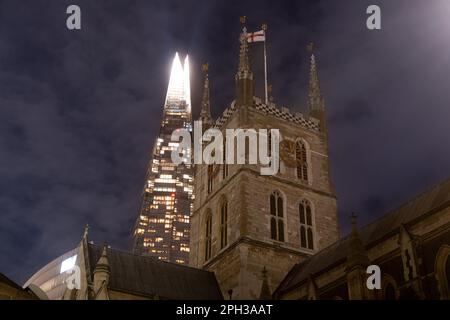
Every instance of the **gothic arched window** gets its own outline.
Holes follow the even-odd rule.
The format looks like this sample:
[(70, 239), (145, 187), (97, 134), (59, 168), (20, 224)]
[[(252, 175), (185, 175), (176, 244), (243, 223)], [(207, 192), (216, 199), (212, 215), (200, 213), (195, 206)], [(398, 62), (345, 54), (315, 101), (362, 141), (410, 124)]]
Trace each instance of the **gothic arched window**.
[(211, 254), (212, 250), (211, 251), (212, 243), (212, 216), (210, 211), (208, 210), (205, 221), (205, 261), (207, 261), (211, 258)]
[(450, 288), (450, 257), (448, 257), (446, 263), (446, 267), (445, 271), (447, 283), (446, 286), (447, 284), (447, 289)]
[(228, 175), (228, 164), (226, 162), (226, 146), (224, 146), (223, 151), (223, 157), (222, 174), (222, 179), (225, 179)]
[(450, 245), (445, 244), (440, 247), (436, 256), (435, 267), (435, 273), (437, 281), (441, 299), (445, 300), (450, 299)]
[(220, 228), (221, 240), (220, 245), (221, 243), (221, 249), (225, 247), (227, 244), (227, 233), (228, 213), (228, 209), (227, 202), (226, 200), (222, 202), (220, 209)]
[(296, 164), (297, 174), (297, 178), (306, 181), (308, 181), (308, 172), (307, 153), (305, 144), (301, 141), (297, 141), (295, 150)]
[(397, 300), (397, 284), (394, 278), (389, 274), (384, 273), (382, 279), (381, 286), (383, 290), (379, 292), (375, 292), (377, 298), (383, 299), (386, 300)]
[(213, 179), (214, 173), (213, 175), (214, 168), (212, 164), (209, 164), (207, 170), (207, 181), (208, 189), (207, 187), (208, 193), (208, 194), (211, 193), (213, 185)]
[(270, 196), (270, 212), (271, 238), (278, 241), (284, 241), (284, 218), (283, 199), (281, 193), (275, 190)]
[(384, 291), (384, 299), (387, 300), (396, 300), (396, 291), (392, 283), (388, 283), (385, 288)]
[(300, 246), (303, 248), (314, 249), (313, 230), (313, 226), (312, 222), (313, 218), (312, 215), (312, 211), (310, 203), (306, 200), (302, 200), (299, 205), (299, 209), (300, 231)]

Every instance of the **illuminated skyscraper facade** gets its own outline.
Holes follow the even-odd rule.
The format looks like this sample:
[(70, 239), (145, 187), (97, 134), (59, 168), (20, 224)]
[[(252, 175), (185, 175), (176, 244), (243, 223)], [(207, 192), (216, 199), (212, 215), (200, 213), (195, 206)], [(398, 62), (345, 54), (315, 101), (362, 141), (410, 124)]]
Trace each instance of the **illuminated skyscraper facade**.
[[(177, 150), (178, 142), (171, 142), (172, 131), (182, 128), (192, 131), (189, 68), (189, 63), (187, 55), (183, 66), (177, 53), (173, 61), (167, 93), (164, 106), (164, 112), (158, 137), (155, 142), (151, 161), (148, 169), (146, 181), (143, 192), (141, 210), (134, 229), (134, 252), (138, 254), (155, 256), (161, 260), (184, 264), (188, 264), (189, 250), (189, 222), (193, 197), (193, 170), (191, 164), (174, 164), (171, 159), (172, 150)], [(187, 153), (183, 156), (190, 157)]]

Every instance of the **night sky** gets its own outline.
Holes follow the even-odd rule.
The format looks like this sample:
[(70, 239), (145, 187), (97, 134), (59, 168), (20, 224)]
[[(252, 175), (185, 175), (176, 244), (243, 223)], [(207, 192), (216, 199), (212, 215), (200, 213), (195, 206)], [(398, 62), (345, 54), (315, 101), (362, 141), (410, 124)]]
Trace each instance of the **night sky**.
[[(194, 118), (198, 115), (202, 84), (201, 63), (209, 62), (213, 116), (217, 117), (234, 98), (234, 77), (238, 56), (239, 16), (247, 15), (249, 31), (256, 31), (264, 21), (268, 24), (268, 52), (269, 76), (275, 102), (297, 112), (305, 109), (309, 61), (305, 47), (311, 40), (315, 42), (320, 80), (329, 118), (332, 175), (337, 192), (342, 234), (348, 232), (348, 217), (353, 210), (360, 216), (360, 225), (369, 222), (450, 176), (450, 105), (450, 0), (347, 1), (199, 1), (49, 0), (19, 1), (0, 1), (0, 271), (20, 284), (46, 263), (76, 246), (82, 235), (85, 223), (91, 224), (90, 239), (124, 249), (130, 249), (132, 228), (137, 216), (146, 169), (155, 136), (159, 128), (172, 58), (176, 50), (190, 56)], [(366, 27), (366, 7), (371, 4), (379, 4), (382, 11), (382, 31), (369, 31)], [(77, 3), (82, 9), (82, 31), (69, 31), (66, 27), (66, 7)], [(257, 88), (261, 93), (261, 48), (253, 47), (252, 56)]]

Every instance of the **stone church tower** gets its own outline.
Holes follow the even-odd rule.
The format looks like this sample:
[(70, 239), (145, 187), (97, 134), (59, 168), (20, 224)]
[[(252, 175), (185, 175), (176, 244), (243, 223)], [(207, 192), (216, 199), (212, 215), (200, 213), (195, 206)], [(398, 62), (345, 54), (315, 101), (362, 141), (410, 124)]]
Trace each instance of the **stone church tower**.
[(314, 54), (311, 55), (310, 79), (308, 99), (309, 114), (291, 113), (288, 108), (276, 106), (272, 101), (266, 104), (259, 98), (254, 96), (254, 81), (250, 63), (246, 27), (240, 37), (239, 65), (235, 76), (236, 98), (214, 122), (210, 114), (209, 91), (209, 80), (206, 75), (202, 105), (201, 118), (223, 132), (225, 138), (225, 129), (280, 129), (280, 171), (275, 175), (261, 175), (259, 166), (247, 164), (241, 165), (229, 164), (197, 165), (195, 169), (195, 199), (191, 222), (190, 245), (190, 264), (195, 267), (213, 271), (216, 275), (224, 297), (236, 299), (254, 299), (270, 296), (295, 264), (338, 240), (339, 236), (336, 198), (330, 179), (324, 102), (321, 95)]

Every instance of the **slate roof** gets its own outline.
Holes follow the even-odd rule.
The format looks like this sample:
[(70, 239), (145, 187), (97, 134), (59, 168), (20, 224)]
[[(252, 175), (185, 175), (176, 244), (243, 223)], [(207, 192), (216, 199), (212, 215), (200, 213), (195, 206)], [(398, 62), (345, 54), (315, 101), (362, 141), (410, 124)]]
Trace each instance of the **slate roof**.
[(0, 284), (3, 284), (9, 287), (22, 292), (28, 295), (29, 297), (29, 299), (38, 299), (36, 295), (28, 288), (23, 288), (5, 275), (1, 273), (0, 274)]
[[(107, 253), (110, 269), (110, 278), (108, 288), (141, 295), (158, 295), (160, 299), (170, 299), (177, 300), (181, 299), (194, 300), (223, 299), (220, 289), (214, 274), (211, 272), (177, 264), (162, 261), (153, 257), (141, 256), (119, 250), (108, 248)], [(90, 243), (88, 247), (92, 275), (97, 262), (101, 256), (104, 247)]]
[[(367, 249), (386, 238), (398, 233), (399, 229), (402, 224), (409, 225), (427, 214), (446, 207), (450, 206), (450, 178), (425, 192), (419, 195), (375, 221), (361, 228), (359, 233), (366, 249)], [(349, 237), (346, 236), (328, 247), (320, 251), (306, 260), (294, 266), (276, 290), (275, 295), (284, 292), (306, 280), (310, 275), (314, 275), (340, 264), (346, 261)]]
[(23, 290), (23, 288), (19, 285), (10, 279), (5, 275), (1, 273), (0, 274), (0, 283), (2, 283), (8, 286), (18, 290)]

